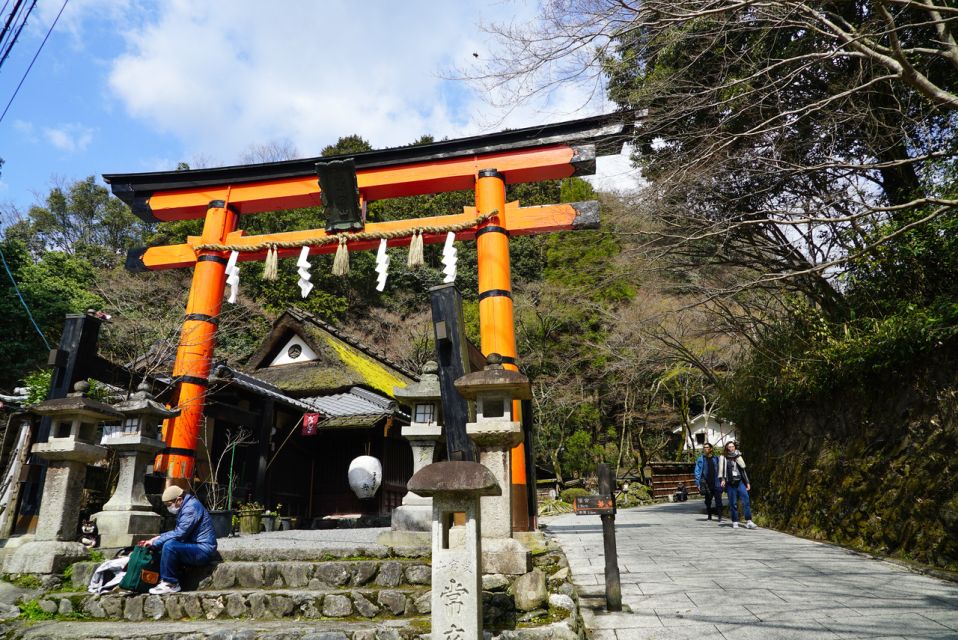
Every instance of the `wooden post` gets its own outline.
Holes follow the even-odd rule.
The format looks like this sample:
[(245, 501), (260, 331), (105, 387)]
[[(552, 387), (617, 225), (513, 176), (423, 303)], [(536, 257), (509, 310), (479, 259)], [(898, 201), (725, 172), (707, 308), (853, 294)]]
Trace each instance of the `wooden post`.
[(466, 424), (469, 420), (468, 403), (454, 387), (455, 380), (470, 372), (469, 361), (462, 314), (462, 295), (452, 282), (431, 288), (430, 295), (439, 370), (440, 388), (442, 395), (443, 424), (448, 460), (478, 461), (475, 450), (466, 432)]
[[(614, 512), (600, 515), (602, 521), (605, 563), (605, 578), (607, 610), (613, 612), (622, 611), (620, 575), (617, 560), (617, 553), (614, 522), (615, 517)], [(598, 465), (599, 494), (603, 496), (614, 496), (614, 480), (609, 465), (604, 463)]]

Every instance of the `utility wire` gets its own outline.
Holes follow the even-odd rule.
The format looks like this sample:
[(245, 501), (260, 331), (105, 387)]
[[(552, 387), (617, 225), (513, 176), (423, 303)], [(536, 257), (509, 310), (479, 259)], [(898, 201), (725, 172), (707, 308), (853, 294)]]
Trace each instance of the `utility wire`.
[[(4, 44), (10, 31), (11, 26), (14, 24), (17, 14), (23, 1), (24, 0), (16, 0), (16, 3), (8, 15), (3, 27), (0, 31), (0, 47)], [(4, 6), (4, 12), (8, 3), (7, 1)]]
[(9, 31), (6, 35), (8, 36), (7, 41), (2, 52), (2, 57), (0, 57), (0, 68), (4, 64), (11, 52), (22, 31), (26, 25), (29, 17), (37, 4), (37, 0), (34, 0), (30, 6), (23, 14), (23, 16), (15, 32), (13, 32), (11, 36)]
[(64, 0), (60, 10), (47, 32), (37, 51), (16, 88), (14, 92), (0, 116), (0, 124), (2, 122), (9, 109), (12, 104), (30, 71), (57, 23), (67, 5), (70, 0)]
[(14, 277), (9, 267), (2, 250), (0, 250), (0, 260), (21, 303), (25, 310), (30, 321), (42, 340), (47, 350), (51, 350), (51, 347), (42, 331), (35, 320), (24, 298), (21, 293)]

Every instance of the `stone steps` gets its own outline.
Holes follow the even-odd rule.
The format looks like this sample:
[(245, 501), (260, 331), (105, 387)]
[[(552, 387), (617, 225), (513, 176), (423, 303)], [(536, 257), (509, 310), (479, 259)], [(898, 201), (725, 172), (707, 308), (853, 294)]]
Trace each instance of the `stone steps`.
[[(274, 561), (229, 561), (217, 563), (188, 573), (183, 580), (185, 589), (202, 591), (241, 588), (273, 589), (282, 588), (317, 590), (350, 587), (372, 586), (386, 588), (429, 585), (431, 580), (431, 568), (426, 559), (395, 559), (378, 560)], [(79, 589), (85, 588), (98, 563), (85, 562), (73, 565), (72, 582)]]
[(430, 592), (426, 586), (385, 589), (354, 588), (345, 590), (241, 589), (184, 592), (160, 596), (145, 594), (115, 593), (96, 595), (85, 593), (64, 593), (50, 594), (44, 599), (55, 604), (61, 614), (71, 611), (94, 619), (123, 620), (138, 622), (146, 620), (219, 619), (252, 619), (256, 620), (292, 618), (320, 619), (325, 618), (389, 619), (428, 614), (430, 610)]
[(96, 640), (428, 640), (429, 625), (427, 617), (414, 619), (378, 621), (374, 623), (358, 621), (300, 621), (228, 620), (176, 622), (165, 621), (127, 622), (50, 621), (40, 622), (13, 631), (5, 637), (21, 640), (71, 640), (75, 639)]

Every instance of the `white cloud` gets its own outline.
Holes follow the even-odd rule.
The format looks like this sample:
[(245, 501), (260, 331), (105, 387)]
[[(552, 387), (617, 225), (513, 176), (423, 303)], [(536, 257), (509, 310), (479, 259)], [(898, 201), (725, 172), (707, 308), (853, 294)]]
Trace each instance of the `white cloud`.
[(482, 20), (502, 19), (509, 12), (531, 8), (507, 3), (407, 1), (401, 6), (380, 0), (366, 3), (289, 1), (268, 9), (253, 0), (174, 0), (158, 5), (154, 13), (125, 28), (127, 51), (112, 62), (108, 85), (130, 114), (175, 137), (183, 143), (183, 156), (200, 155), (234, 161), (249, 145), (279, 139), (291, 139), (304, 157), (314, 155), (341, 136), (358, 133), (378, 147), (406, 144), (423, 134), (453, 137), (584, 116), (605, 108), (594, 100), (587, 111), (578, 110), (589, 101), (588, 89), (566, 84), (542, 103), (521, 105), (504, 116), (490, 108), (473, 87), (439, 77), (443, 69), (474, 64), (472, 54), (492, 45), (476, 26)]
[(55, 147), (63, 151), (71, 153), (85, 150), (92, 141), (94, 130), (79, 124), (72, 123), (62, 125), (57, 128), (43, 127), (43, 135), (46, 140)]

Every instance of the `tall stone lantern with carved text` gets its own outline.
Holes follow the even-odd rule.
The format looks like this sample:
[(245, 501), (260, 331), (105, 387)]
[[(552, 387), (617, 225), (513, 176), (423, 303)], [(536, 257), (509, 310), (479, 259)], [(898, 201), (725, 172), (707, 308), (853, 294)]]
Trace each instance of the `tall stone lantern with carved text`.
[(101, 512), (94, 515), (100, 535), (100, 544), (104, 547), (127, 547), (152, 537), (160, 532), (162, 517), (154, 512), (145, 494), (143, 481), (148, 465), (165, 445), (159, 438), (159, 425), (165, 419), (179, 415), (180, 410), (172, 410), (155, 401), (149, 392), (149, 385), (143, 382), (128, 400), (114, 405), (114, 409), (124, 415), (121, 423), (104, 427), (101, 445), (116, 451), (119, 468), (116, 490)]
[(465, 424), (467, 434), (477, 446), (480, 462), (493, 473), (502, 491), (500, 495), (483, 497), (481, 503), (483, 550), (483, 572), (488, 573), (523, 574), (530, 570), (530, 556), (528, 550), (512, 537), (511, 449), (523, 440), (522, 424), (513, 418), (514, 401), (531, 398), (531, 388), (528, 378), (521, 373), (503, 368), (501, 355), (493, 353), (488, 356), (486, 368), (466, 375), (455, 381), (455, 387), (465, 399), (475, 401), (476, 421)]

